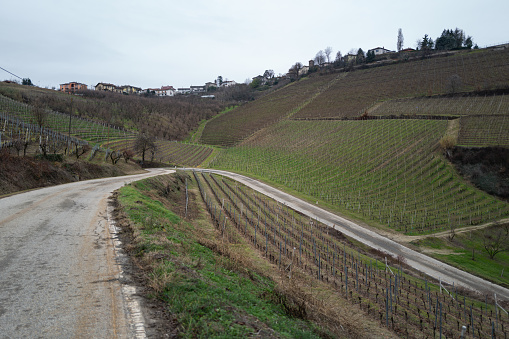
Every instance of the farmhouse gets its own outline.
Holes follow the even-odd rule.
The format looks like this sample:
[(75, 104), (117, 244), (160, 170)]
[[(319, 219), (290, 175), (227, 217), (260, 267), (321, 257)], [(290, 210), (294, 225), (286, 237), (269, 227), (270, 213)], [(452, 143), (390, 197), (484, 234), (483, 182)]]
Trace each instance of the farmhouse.
[(117, 86), (109, 83), (99, 83), (95, 86), (95, 90), (98, 91), (103, 91), (118, 92), (117, 90)]
[(310, 73), (309, 72), (310, 67), (308, 66), (303, 66), (303, 67), (299, 69), (298, 74), (300, 76)]
[(383, 47), (378, 47), (368, 50), (368, 52), (373, 52), (375, 56), (384, 54), (389, 53), (394, 53), (394, 51), (389, 51), (391, 50), (386, 49)]
[(176, 94), (176, 90), (175, 89), (173, 86), (161, 86), (161, 88), (159, 89), (154, 89), (156, 95), (159, 96), (173, 96)]
[(178, 88), (177, 90), (177, 94), (190, 94), (191, 92), (191, 88)]
[(76, 91), (82, 90), (86, 90), (87, 89), (87, 85), (81, 83), (75, 82), (68, 82), (70, 83), (60, 84), (60, 91), (71, 94), (75, 92)]
[(344, 61), (347, 63), (354, 62), (356, 60), (357, 56), (358, 55), (352, 54), (346, 54), (344, 57)]
[(223, 84), (222, 82), (221, 87), (228, 87), (233, 86), (237, 84), (235, 81), (231, 80), (225, 80), (227, 81), (223, 81)]
[(108, 91), (116, 93), (125, 94), (139, 94), (142, 90), (141, 88), (130, 85), (117, 86), (113, 84), (107, 83), (98, 83), (95, 87), (96, 92), (97, 91)]
[(142, 89), (141, 88), (129, 85), (119, 86), (120, 91), (124, 94), (138, 94), (140, 93)]

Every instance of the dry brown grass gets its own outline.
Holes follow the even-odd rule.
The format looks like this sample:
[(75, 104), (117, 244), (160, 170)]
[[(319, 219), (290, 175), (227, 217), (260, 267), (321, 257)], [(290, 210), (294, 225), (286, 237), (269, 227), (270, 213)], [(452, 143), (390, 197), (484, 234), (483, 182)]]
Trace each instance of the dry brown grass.
[[(198, 243), (220, 255), (216, 257), (216, 265), (238, 273), (255, 281), (257, 275), (271, 279), (275, 284), (275, 288), (260, 297), (281, 305), (290, 316), (308, 320), (317, 324), (318, 328), (327, 329), (319, 332), (322, 337), (353, 338), (396, 338), (397, 334), (379, 324), (376, 317), (369, 316), (366, 309), (351, 301), (344, 298), (340, 291), (336, 291), (330, 284), (316, 280), (301, 269), (295, 266), (290, 270), (280, 269), (271, 263), (262, 253), (257, 250), (232, 227), (228, 228), (223, 237), (219, 229), (215, 228), (212, 220), (206, 211), (206, 206), (199, 197), (192, 201), (197, 210), (194, 219), (172, 225), (175, 230), (184, 232)], [(152, 244), (160, 246), (163, 250), (140, 253), (140, 245), (146, 242), (146, 236), (131, 224), (129, 228), (130, 242), (128, 248), (134, 263), (143, 273), (147, 286), (156, 293), (161, 293), (173, 280), (181, 278), (181, 272), (187, 276), (200, 275), (197, 271), (201, 264), (200, 259), (191, 255), (191, 250), (185, 247), (186, 245), (168, 240), (166, 231), (156, 232), (151, 235)], [(178, 260), (173, 259), (164, 248), (168, 248), (179, 253)], [(177, 269), (170, 273), (164, 267), (171, 261)], [(194, 198), (198, 193), (193, 187), (191, 191)], [(122, 212), (118, 212), (117, 219), (122, 217)], [(157, 196), (156, 192), (152, 191), (150, 195)], [(167, 206), (171, 203), (162, 202)]]
[[(230, 237), (223, 238), (218, 230), (214, 230), (215, 236), (205, 235), (201, 232), (196, 233), (199, 243), (229, 259), (225, 263), (228, 269), (249, 275), (251, 271), (270, 278), (276, 283), (276, 287), (272, 295), (266, 296), (274, 302), (281, 304), (289, 315), (312, 321), (329, 330), (335, 337), (342, 338), (398, 338), (395, 333), (382, 326), (356, 304), (346, 300), (328, 284), (314, 279), (297, 267), (292, 268), (291, 277), (289, 270), (279, 270), (278, 266), (271, 264), (263, 254), (256, 250), (238, 234), (232, 232)], [(199, 205), (203, 204), (200, 200)]]

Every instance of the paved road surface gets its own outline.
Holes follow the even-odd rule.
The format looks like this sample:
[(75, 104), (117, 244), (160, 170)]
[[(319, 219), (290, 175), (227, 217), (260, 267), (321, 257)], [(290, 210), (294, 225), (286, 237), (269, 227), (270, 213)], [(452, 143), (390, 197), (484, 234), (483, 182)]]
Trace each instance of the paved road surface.
[[(127, 182), (168, 172), (164, 170), (154, 170), (147, 174), (133, 176), (93, 180), (41, 189), (0, 199), (0, 338), (71, 338), (127, 338), (136, 336), (136, 326), (129, 314), (129, 308), (123, 297), (119, 264), (115, 259), (112, 237), (109, 231), (106, 214), (107, 200), (111, 192)], [(449, 283), (453, 282), (484, 293), (496, 292), (500, 299), (509, 300), (509, 291), (411, 250), (369, 230), (257, 181), (237, 174), (222, 171), (204, 170), (228, 176), (335, 228), (347, 235), (373, 247), (382, 249), (394, 255), (403, 255), (411, 266)]]
[(112, 239), (106, 220), (107, 199), (114, 190), (131, 181), (167, 172), (160, 169), (139, 175), (86, 181), (40, 189), (0, 199), (0, 338), (72, 338), (127, 338), (136, 336), (135, 325), (128, 320), (128, 309), (122, 297), (122, 290), (119, 278), (120, 268), (115, 259)]
[(323, 223), (335, 228), (344, 234), (373, 248), (380, 249), (389, 253), (394, 256), (402, 255), (405, 258), (408, 265), (437, 279), (441, 279), (444, 283), (459, 285), (484, 294), (491, 294), (496, 293), (499, 300), (509, 300), (509, 289), (497, 285), (465, 272), (443, 263), (428, 256), (417, 252), (372, 231), (358, 225), (348, 220), (326, 211), (315, 205), (306, 202), (258, 181), (238, 174), (225, 171), (201, 169), (194, 169), (197, 171), (215, 173), (229, 177), (238, 181), (280, 202), (284, 203), (290, 207)]

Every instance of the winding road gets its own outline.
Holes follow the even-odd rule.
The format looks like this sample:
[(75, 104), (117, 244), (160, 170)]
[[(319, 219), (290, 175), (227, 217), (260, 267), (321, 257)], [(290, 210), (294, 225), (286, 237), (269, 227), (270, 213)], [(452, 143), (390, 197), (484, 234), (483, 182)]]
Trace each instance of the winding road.
[(35, 190), (0, 199), (0, 338), (83, 338), (128, 338), (143, 337), (139, 324), (134, 320), (136, 315), (128, 302), (131, 298), (127, 295), (122, 273), (115, 250), (114, 239), (108, 220), (107, 201), (112, 192), (128, 182), (170, 172), (157, 168), (144, 174), (78, 182)]
[(214, 173), (229, 177), (250, 187), (316, 220), (336, 229), (345, 235), (376, 249), (379, 249), (390, 254), (395, 257), (400, 256), (404, 257), (408, 265), (434, 278), (450, 285), (455, 284), (483, 294), (496, 295), (499, 300), (509, 300), (509, 289), (505, 288), (463, 271), (418, 252), (410, 249), (386, 237), (346, 219), (329, 212), (313, 204), (311, 204), (254, 179), (238, 174), (230, 172), (218, 170), (202, 169), (188, 169), (209, 173)]
[[(0, 199), (0, 338), (32, 338), (36, 337), (55, 338), (83, 337), (90, 338), (140, 338), (145, 336), (143, 318), (136, 306), (131, 302), (134, 297), (123, 273), (119, 259), (116, 235), (109, 218), (107, 201), (113, 191), (129, 182), (153, 176), (173, 172), (165, 169), (154, 169), (144, 174), (86, 181), (39, 189)], [(452, 267), (408, 248), (370, 230), (258, 181), (238, 174), (218, 170), (188, 169), (224, 175), (240, 182), (369, 246), (383, 250), (394, 256), (403, 255), (409, 265), (429, 275), (450, 284), (454, 283), (482, 293), (496, 293), (499, 299), (509, 300), (509, 290)]]

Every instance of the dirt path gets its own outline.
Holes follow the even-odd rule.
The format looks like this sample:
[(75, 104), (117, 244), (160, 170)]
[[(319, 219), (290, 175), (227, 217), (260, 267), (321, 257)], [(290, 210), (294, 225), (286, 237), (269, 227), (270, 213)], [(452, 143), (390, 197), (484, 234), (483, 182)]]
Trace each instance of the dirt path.
[[(389, 232), (379, 231), (380, 234), (382, 234), (388, 238), (400, 243), (404, 243), (406, 244), (416, 240), (418, 240), (430, 237), (442, 238), (450, 236), (451, 232), (450, 230), (448, 231), (444, 231), (432, 234), (411, 236), (407, 235)], [(456, 234), (460, 234), (482, 229), (486, 228), (495, 224), (494, 222), (490, 222), (485, 224), (466, 227), (459, 229), (455, 229), (454, 232)], [(504, 219), (497, 221), (500, 222), (505, 223), (509, 222), (509, 217), (508, 219)]]

